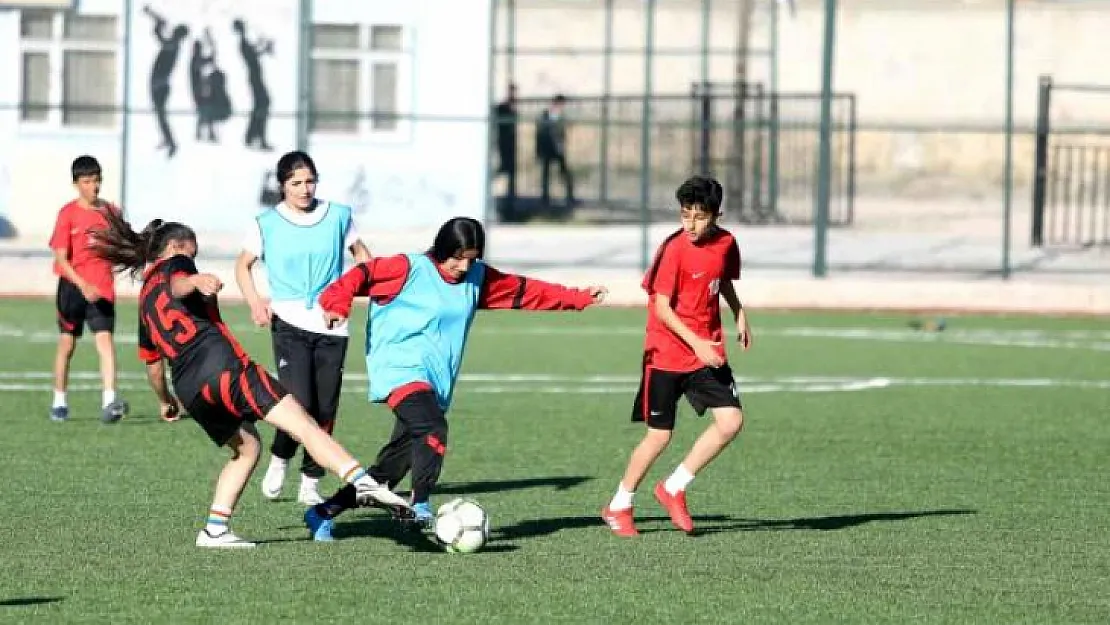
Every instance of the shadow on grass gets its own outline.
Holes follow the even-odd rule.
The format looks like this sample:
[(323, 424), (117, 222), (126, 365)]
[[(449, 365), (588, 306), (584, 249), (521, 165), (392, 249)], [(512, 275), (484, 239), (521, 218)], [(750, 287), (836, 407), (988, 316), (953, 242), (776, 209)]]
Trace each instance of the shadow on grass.
[[(335, 538), (340, 541), (348, 538), (361, 537), (383, 538), (391, 540), (413, 552), (436, 553), (445, 553), (444, 549), (427, 534), (419, 529), (402, 525), (388, 516), (379, 513), (379, 515), (357, 518), (348, 522), (337, 522), (334, 531)], [(516, 551), (519, 546), (492, 539), (479, 553), (502, 553)]]
[(0, 607), (15, 607), (55, 603), (63, 601), (64, 597), (46, 597), (35, 596), (31, 597), (23, 597), (4, 600), (0, 600)]
[[(836, 531), (875, 522), (888, 522), (905, 521), (924, 517), (974, 515), (977, 511), (968, 509), (940, 509), (934, 510), (867, 513), (782, 519), (762, 519), (738, 518), (725, 515), (708, 515), (694, 516), (695, 527), (694, 536), (727, 532), (804, 530), (817, 531)], [(494, 530), (494, 537), (504, 540), (525, 539), (553, 534), (562, 530), (605, 526), (599, 516), (575, 516), (528, 520), (512, 525), (499, 527)], [(679, 530), (672, 527), (667, 516), (637, 517), (637, 525), (654, 524), (665, 524), (665, 527), (640, 527), (641, 533)]]

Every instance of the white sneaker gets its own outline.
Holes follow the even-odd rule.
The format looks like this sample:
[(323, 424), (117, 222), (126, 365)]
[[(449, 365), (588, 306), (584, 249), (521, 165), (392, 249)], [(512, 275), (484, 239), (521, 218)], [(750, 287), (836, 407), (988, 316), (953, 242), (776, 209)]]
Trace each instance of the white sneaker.
[(411, 507), (408, 501), (393, 492), (385, 485), (379, 484), (371, 479), (367, 483), (356, 484), (356, 501), (359, 506), (383, 506), (388, 509), (397, 510), (406, 510)]
[(280, 496), (283, 486), (287, 465), (283, 463), (278, 463), (271, 461), (269, 465), (262, 481), (261, 487), (263, 495), (268, 499), (273, 500)]
[(239, 537), (229, 530), (216, 535), (210, 534), (206, 529), (202, 529), (198, 535), (196, 541), (196, 546), (200, 547), (215, 548), (251, 548), (256, 547), (256, 543), (245, 540)]
[(306, 506), (314, 506), (324, 502), (323, 497), (319, 494), (317, 484), (319, 481), (311, 478), (302, 478), (298, 494), (297, 501)]

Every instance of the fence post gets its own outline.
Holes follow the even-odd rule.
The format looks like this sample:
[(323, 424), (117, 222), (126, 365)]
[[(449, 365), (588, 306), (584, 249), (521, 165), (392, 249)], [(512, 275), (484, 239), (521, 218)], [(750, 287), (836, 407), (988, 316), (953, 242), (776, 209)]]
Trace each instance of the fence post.
[(831, 173), (832, 92), (835, 44), (836, 0), (824, 0), (824, 35), (819, 137), (817, 180), (817, 193), (815, 211), (815, 233), (813, 275), (818, 278), (825, 277), (827, 273), (827, 235), (829, 212)]
[(603, 54), (603, 85), (600, 138), (599, 145), (599, 200), (603, 204), (608, 203), (609, 183), (609, 166), (610, 100), (612, 88), (612, 67), (614, 26), (613, 22), (614, 0), (606, 0), (604, 22), (605, 36)]
[(1050, 120), (1049, 111), (1051, 100), (1052, 80), (1051, 76), (1043, 75), (1039, 78), (1038, 87), (1038, 96), (1035, 138), (1035, 156), (1032, 205), (1033, 212), (1032, 220), (1031, 244), (1035, 247), (1043, 246), (1046, 188), (1047, 182), (1048, 142), (1050, 130)]
[(297, 105), (295, 125), (295, 144), (297, 149), (303, 151), (308, 150), (308, 139), (312, 102), (311, 98), (313, 81), (311, 53), (313, 32), (312, 27), (313, 0), (300, 0), (299, 7), (299, 37), (297, 79)]
[(641, 270), (646, 271), (650, 262), (649, 235), (650, 215), (649, 206), (650, 200), (651, 158), (651, 108), (653, 85), (653, 61), (656, 0), (646, 0), (645, 11), (644, 90), (642, 104), (641, 135), (641, 187), (640, 192), (641, 234)]
[(779, 101), (778, 97), (779, 89), (779, 20), (780, 2), (776, 0), (769, 3), (770, 54), (769, 85), (770, 94), (769, 101), (769, 120), (768, 171), (768, 186), (767, 193), (770, 213), (774, 218), (778, 219), (779, 167)]
[(698, 102), (700, 106), (700, 135), (698, 169), (701, 175), (707, 176), (711, 174), (710, 170), (711, 148), (713, 121), (712, 114), (712, 89), (709, 82), (703, 82)]
[(133, 0), (125, 0), (124, 9), (123, 73), (122, 78), (123, 101), (120, 140), (120, 158), (119, 179), (120, 183), (119, 196), (124, 216), (126, 217), (129, 204), (128, 199), (128, 188), (129, 150), (131, 123), (131, 81), (132, 77), (131, 66), (131, 47), (133, 25), (132, 20)]
[(854, 213), (856, 190), (856, 162), (857, 146), (856, 141), (857, 125), (857, 118), (856, 93), (848, 94), (849, 114), (848, 143), (848, 166), (846, 191), (847, 197), (847, 212), (845, 225), (852, 225), (854, 218)]

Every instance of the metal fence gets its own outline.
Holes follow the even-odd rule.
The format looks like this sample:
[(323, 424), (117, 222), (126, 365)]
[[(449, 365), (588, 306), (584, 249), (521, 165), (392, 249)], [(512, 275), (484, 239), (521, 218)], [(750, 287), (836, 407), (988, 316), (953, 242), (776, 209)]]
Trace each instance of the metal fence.
[[(571, 216), (609, 222), (639, 222), (645, 214), (649, 221), (673, 220), (673, 190), (693, 172), (718, 177), (726, 187), (726, 212), (743, 224), (812, 224), (814, 202), (819, 98), (815, 95), (769, 93), (762, 84), (694, 84), (688, 94), (652, 95), (647, 101), (650, 130), (644, 134), (645, 99), (641, 96), (568, 97), (564, 114), (572, 121), (566, 154), (578, 205), (570, 206), (557, 198), (545, 203), (541, 197), (559, 195), (561, 181), (549, 171), (549, 192), (543, 193), (543, 162), (536, 151), (538, 117), (551, 103), (546, 99), (528, 99), (517, 101), (515, 172), (506, 167), (501, 177), (508, 178), (496, 194), (499, 218), (510, 223), (536, 217), (567, 219)], [(850, 95), (837, 95), (834, 102), (835, 116), (832, 225), (845, 226), (852, 223), (855, 171), (855, 99)], [(646, 212), (641, 205), (641, 195), (646, 183), (650, 195)]]
[(1031, 243), (1035, 246), (1110, 246), (1110, 131), (1054, 129), (1053, 97), (1062, 93), (1085, 94), (1105, 98), (1110, 95), (1110, 85), (1074, 84), (1056, 84), (1050, 76), (1042, 76), (1039, 82), (1033, 193), (1033, 217), (1031, 225)]

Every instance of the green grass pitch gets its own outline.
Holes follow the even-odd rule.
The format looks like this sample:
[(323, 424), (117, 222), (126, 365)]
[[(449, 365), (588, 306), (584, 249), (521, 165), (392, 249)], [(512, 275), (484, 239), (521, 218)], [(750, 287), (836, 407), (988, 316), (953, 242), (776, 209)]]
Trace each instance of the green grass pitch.
[[(357, 511), (341, 518), (334, 545), (308, 542), (295, 501), (264, 502), (259, 492), (260, 466), (232, 523), (238, 533), (265, 543), (252, 551), (205, 551), (192, 546), (226, 452), (214, 448), (192, 422), (161, 423), (134, 354), (134, 303), (121, 304), (121, 386), (133, 414), (115, 427), (99, 424), (95, 352), (84, 338), (74, 362), (71, 422), (56, 425), (47, 419), (55, 334), (52, 302), (7, 300), (0, 307), (0, 537), (0, 622), (175, 623), (383, 622), (396, 623), (686, 623), (1104, 623), (1110, 621), (1110, 328), (1103, 319), (953, 318), (943, 333), (916, 332), (898, 315), (752, 313), (754, 350), (729, 350), (744, 396), (747, 426), (737, 443), (692, 484), (689, 498), (700, 534), (691, 538), (673, 530), (650, 494), (650, 483), (669, 472), (705, 424), (683, 406), (674, 443), (637, 497), (640, 539), (617, 540), (598, 518), (641, 431), (627, 419), (638, 373), (644, 311), (603, 309), (580, 313), (479, 313), (460, 383), (439, 502), (461, 494), (477, 499), (490, 513), (494, 536), (485, 551), (471, 555), (442, 554), (395, 530), (381, 512)], [(337, 437), (365, 462), (371, 459), (392, 425), (386, 409), (366, 403), (361, 331), (353, 339)], [(258, 361), (272, 367), (268, 333), (250, 326), (243, 308), (226, 307), (231, 327)], [(268, 445), (273, 429), (260, 425)]]

